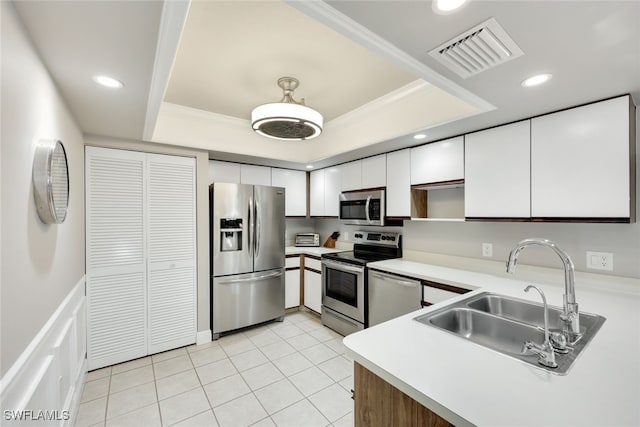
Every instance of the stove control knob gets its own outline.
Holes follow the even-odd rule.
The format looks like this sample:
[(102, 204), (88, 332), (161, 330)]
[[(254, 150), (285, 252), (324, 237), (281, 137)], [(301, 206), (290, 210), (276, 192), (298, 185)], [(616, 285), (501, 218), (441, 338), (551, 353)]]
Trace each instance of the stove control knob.
[(395, 238), (397, 237), (393, 236), (389, 238), (392, 240), (390, 241), (394, 241), (397, 239)]

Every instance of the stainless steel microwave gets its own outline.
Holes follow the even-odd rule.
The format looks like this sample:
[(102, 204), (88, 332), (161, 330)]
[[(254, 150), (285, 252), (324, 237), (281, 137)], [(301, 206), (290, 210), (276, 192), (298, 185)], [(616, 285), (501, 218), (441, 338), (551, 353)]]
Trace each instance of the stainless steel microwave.
[(360, 191), (341, 193), (340, 197), (339, 216), (340, 220), (344, 221), (348, 224), (363, 225), (371, 225), (382, 226), (384, 225), (386, 201), (384, 188), (379, 190)]

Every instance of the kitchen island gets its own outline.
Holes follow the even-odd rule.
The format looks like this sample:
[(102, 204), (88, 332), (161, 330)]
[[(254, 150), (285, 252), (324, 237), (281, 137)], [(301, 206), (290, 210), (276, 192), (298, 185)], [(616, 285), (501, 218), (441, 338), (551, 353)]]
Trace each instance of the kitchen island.
[[(468, 293), (400, 317), (346, 337), (344, 343), (348, 354), (357, 363), (423, 406), (454, 425), (503, 426), (523, 425), (538, 426), (636, 426), (640, 425), (640, 280), (589, 274), (590, 278), (581, 287), (581, 274), (576, 275), (576, 296), (581, 311), (606, 316), (605, 323), (566, 375), (561, 376), (527, 364), (443, 331), (417, 322), (414, 318), (473, 295)], [(523, 280), (518, 273), (508, 278), (496, 275), (426, 264), (407, 260), (390, 260), (373, 263), (369, 267), (382, 271), (474, 289), (473, 294), (488, 291), (538, 302), (539, 296), (523, 292), (525, 286), (532, 283), (538, 285), (545, 292), (550, 305), (561, 306), (564, 287), (554, 282)], [(542, 279), (547, 274), (562, 276), (562, 270), (545, 269), (536, 276)], [(602, 286), (593, 285), (599, 280), (603, 282)]]

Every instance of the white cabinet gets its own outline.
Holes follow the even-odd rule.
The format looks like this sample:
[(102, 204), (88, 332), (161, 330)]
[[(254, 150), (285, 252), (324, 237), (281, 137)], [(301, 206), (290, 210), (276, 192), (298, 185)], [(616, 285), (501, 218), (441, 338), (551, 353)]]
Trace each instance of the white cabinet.
[(464, 140), (462, 136), (457, 137), (425, 145), (411, 149), (411, 185), (451, 181), (464, 179)]
[(384, 187), (386, 184), (386, 154), (380, 155), (350, 162), (338, 166), (340, 173), (340, 187), (341, 191), (350, 191), (364, 189)]
[(339, 216), (339, 204), (341, 176), (340, 171), (337, 167), (331, 167), (324, 170), (324, 200), (325, 198), (324, 207), (324, 216), (337, 217)]
[(386, 154), (386, 204), (387, 208), (386, 212), (387, 216), (394, 217), (411, 217), (411, 195), (410, 148), (393, 152)]
[(304, 269), (304, 305), (308, 308), (318, 313), (321, 313), (322, 297), (322, 291), (321, 274), (310, 270)]
[(532, 217), (553, 218), (629, 218), (631, 214), (630, 166), (631, 162), (630, 125), (634, 119), (631, 101), (628, 95), (531, 119), (531, 203)]
[(310, 174), (310, 188), (309, 192), (310, 206), (309, 211), (310, 216), (324, 216), (325, 210), (325, 169), (312, 171)]
[(243, 184), (258, 185), (267, 186), (271, 186), (271, 168), (262, 166), (250, 165), (244, 164), (240, 164), (240, 183)]
[(209, 162), (209, 184), (216, 182), (236, 183), (240, 183), (240, 164), (228, 162), (211, 160)]
[(362, 164), (360, 160), (358, 160), (343, 164), (338, 167), (340, 170), (340, 185), (341, 191), (347, 191), (358, 190), (363, 188), (362, 183)]
[(86, 216), (86, 281), (88, 325), (87, 330), (87, 368), (91, 370), (162, 351), (194, 343), (196, 338), (196, 274), (195, 159), (91, 147), (87, 147), (85, 156), (86, 188), (85, 208)]
[(310, 175), (310, 216), (318, 216), (322, 217), (327, 216), (338, 216), (340, 188), (340, 171), (337, 166), (324, 169), (312, 171)]
[(465, 217), (488, 218), (529, 218), (531, 214), (530, 199), (530, 119), (515, 123), (465, 135), (465, 191), (464, 195)]
[(288, 270), (285, 273), (285, 308), (292, 308), (300, 306), (300, 268), (296, 269)]
[(386, 161), (387, 155), (385, 154), (375, 156), (366, 158), (361, 160), (362, 180), (361, 188), (365, 189), (385, 187), (387, 184), (387, 174)]
[(432, 305), (458, 296), (467, 293), (471, 290), (449, 285), (425, 280), (421, 281), (423, 285), (422, 294), (423, 305), (426, 306)]
[(306, 216), (307, 212), (307, 176), (306, 172), (293, 170), (273, 168), (271, 170), (271, 182), (272, 186), (281, 187), (285, 187), (285, 216)]

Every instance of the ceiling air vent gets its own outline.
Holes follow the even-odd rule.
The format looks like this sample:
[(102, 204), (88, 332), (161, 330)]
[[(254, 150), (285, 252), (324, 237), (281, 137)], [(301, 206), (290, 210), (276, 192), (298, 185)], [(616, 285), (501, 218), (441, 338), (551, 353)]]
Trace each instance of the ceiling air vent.
[(467, 78), (523, 55), (522, 51), (493, 17), (490, 19), (458, 36), (429, 52), (429, 54), (451, 70), (463, 78)]

